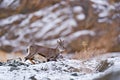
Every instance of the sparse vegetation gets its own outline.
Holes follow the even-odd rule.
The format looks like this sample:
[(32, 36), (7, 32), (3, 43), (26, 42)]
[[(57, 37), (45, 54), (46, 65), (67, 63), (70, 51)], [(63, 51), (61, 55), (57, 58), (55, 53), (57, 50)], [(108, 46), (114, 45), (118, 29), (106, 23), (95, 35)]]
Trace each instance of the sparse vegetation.
[(75, 55), (72, 57), (75, 59), (86, 59), (93, 58), (93, 57), (101, 55), (106, 53), (107, 52), (103, 49), (88, 49), (90, 48), (83, 50), (79, 52), (75, 52)]

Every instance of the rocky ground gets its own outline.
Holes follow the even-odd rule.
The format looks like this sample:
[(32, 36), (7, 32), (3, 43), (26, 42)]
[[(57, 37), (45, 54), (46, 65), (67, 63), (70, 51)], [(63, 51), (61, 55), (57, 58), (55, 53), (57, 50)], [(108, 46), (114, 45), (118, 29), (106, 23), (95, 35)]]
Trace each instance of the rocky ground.
[(64, 59), (60, 59), (57, 61), (53, 61), (42, 63), (32, 64), (28, 62), (24, 62), (20, 59), (16, 59), (8, 60), (8, 61), (4, 63), (0, 63), (0, 80), (34, 80), (119, 80), (120, 78), (120, 59), (120, 53), (112, 53), (104, 55), (98, 57), (92, 58), (88, 60), (80, 60), (68, 59), (62, 58)]

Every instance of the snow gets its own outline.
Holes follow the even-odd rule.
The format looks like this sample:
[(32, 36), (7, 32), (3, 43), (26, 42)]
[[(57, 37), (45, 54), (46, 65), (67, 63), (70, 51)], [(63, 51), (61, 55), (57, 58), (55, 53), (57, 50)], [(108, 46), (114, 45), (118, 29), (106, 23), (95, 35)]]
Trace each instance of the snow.
[(107, 0), (90, 0), (93, 2), (97, 4), (99, 4), (103, 5), (108, 4)]
[[(73, 19), (69, 19), (68, 21), (69, 25), (71, 25), (72, 27), (76, 27), (77, 25), (76, 21)], [(68, 28), (69, 27), (71, 26), (68, 26)]]
[(82, 13), (76, 16), (78, 20), (84, 20), (85, 18), (85, 14)]
[[(24, 77), (25, 79), (26, 80), (30, 78), (30, 76), (36, 75), (35, 76), (35, 78), (40, 79), (38, 80), (45, 78), (49, 78), (53, 80), (59, 79), (61, 80), (65, 80), (63, 79), (69, 80), (71, 78), (76, 78), (74, 79), (78, 78), (71, 75), (71, 74), (75, 72), (65, 72), (67, 71), (69, 67), (76, 66), (80, 67), (79, 66), (81, 65), (78, 66), (79, 62), (80, 61), (69, 60), (65, 60), (67, 61), (52, 62), (38, 64), (34, 65), (30, 65), (29, 67), (23, 66), (18, 67), (19, 70), (15, 70), (11, 72), (9, 71), (10, 69), (10, 67), (7, 68), (5, 65), (5, 67), (1, 67), (0, 69), (1, 71), (0, 73), (4, 72), (4, 74), (1, 74), (0, 79), (2, 79), (2, 76), (9, 76), (3, 79), (7, 80), (16, 79), (23, 80)], [(7, 70), (8, 68), (8, 72)], [(17, 76), (18, 75), (20, 76)]]
[[(38, 20), (30, 24), (30, 27), (41, 27), (41, 30), (40, 28), (38, 33), (37, 31), (37, 35), (36, 33), (35, 37), (42, 37), (44, 38), (55, 35), (56, 34), (60, 34), (58, 33), (64, 29), (66, 29), (68, 31), (69, 29), (69, 32), (65, 34), (68, 34), (71, 30), (72, 28), (70, 27), (75, 27), (77, 24), (74, 19), (70, 19), (65, 21), (61, 27), (60, 27), (56, 24), (61, 23), (62, 23), (63, 20), (67, 18), (67, 15), (63, 16), (62, 16), (58, 18), (58, 17), (61, 13), (62, 12), (66, 13), (67, 14), (68, 14), (68, 9), (64, 8), (57, 11), (53, 13), (51, 11), (56, 8), (58, 8), (59, 5), (57, 4), (48, 8), (45, 8), (43, 12), (43, 9), (28, 15), (28, 17), (20, 23), (20, 26), (23, 26), (29, 24), (30, 20), (34, 15), (37, 16), (46, 16), (44, 17), (40, 20)], [(52, 31), (49, 30), (53, 29)], [(37, 29), (38, 28), (34, 29), (37, 30)], [(57, 29), (54, 29), (55, 27)], [(43, 36), (46, 35), (45, 37)], [(47, 33), (48, 32), (50, 33)]]
[(77, 6), (73, 7), (73, 12), (78, 13), (82, 12), (82, 10), (83, 10), (81, 6)]
[(104, 19), (99, 19), (98, 22), (104, 22), (108, 20), (107, 18), (102, 18)]
[(19, 26), (23, 27), (21, 26), (28, 25), (30, 21), (30, 19), (31, 19), (33, 15), (26, 16), (27, 18), (22, 21), (19, 25)]
[(25, 18), (25, 16), (21, 14), (17, 15), (11, 16), (5, 19), (1, 19), (0, 22), (1, 22), (0, 26), (4, 26), (8, 24), (10, 24), (14, 22), (23, 18)]
[(80, 30), (82, 31), (78, 31), (74, 33), (69, 36), (68, 35), (68, 39), (75, 39), (80, 36), (83, 35), (88, 35), (95, 36), (95, 32), (94, 31), (86, 30)]
[(110, 10), (114, 9), (114, 7), (109, 5), (110, 6), (106, 9), (105, 7), (103, 10), (99, 15), (99, 17), (103, 17), (108, 16), (109, 12), (110, 12)]
[[(90, 0), (95, 3), (92, 5), (95, 10), (96, 8), (96, 12), (97, 12), (100, 19), (97, 21), (101, 23), (102, 22), (110, 22), (107, 18), (106, 20), (107, 15), (108, 17), (111, 12), (111, 10), (114, 10), (115, 9), (114, 5), (110, 4), (109, 4), (107, 0)], [(101, 20), (101, 18), (102, 18), (102, 19)]]
[(38, 20), (34, 22), (29, 26), (32, 27), (39, 27), (37, 26), (41, 27), (45, 24), (41, 23), (40, 24), (40, 20)]
[[(43, 63), (39, 63), (32, 65), (31, 64), (27, 62), (25, 63), (21, 61), (19, 62), (15, 62), (19, 60), (14, 61), (10, 61), (0, 66), (0, 80), (30, 80), (32, 78), (39, 80), (71, 80), (69, 79), (78, 80), (97, 80), (97, 78), (100, 78), (110, 73), (114, 74), (110, 76), (111, 78), (109, 79), (114, 80), (119, 80), (119, 73), (118, 76), (114, 77), (117, 72), (120, 71), (120, 53), (109, 53), (111, 54), (103, 55), (100, 57), (91, 58), (91, 59), (85, 61), (85, 60), (64, 59), (61, 59), (55, 62), (56, 61), (52, 61)], [(102, 72), (98, 72), (94, 71), (96, 67), (99, 63), (99, 61), (103, 60), (104, 59), (105, 59), (109, 61), (115, 63), (110, 67), (104, 71)], [(82, 69), (90, 69), (91, 71), (92, 72), (82, 71), (80, 70)], [(14, 66), (16, 65), (17, 67)]]
[[(3, 0), (1, 4), (0, 3), (0, 8), (8, 8), (8, 7), (12, 6), (13, 10), (14, 9), (19, 6), (20, 0), (14, 1), (16, 0)], [(11, 5), (11, 4), (12, 4), (13, 5)]]

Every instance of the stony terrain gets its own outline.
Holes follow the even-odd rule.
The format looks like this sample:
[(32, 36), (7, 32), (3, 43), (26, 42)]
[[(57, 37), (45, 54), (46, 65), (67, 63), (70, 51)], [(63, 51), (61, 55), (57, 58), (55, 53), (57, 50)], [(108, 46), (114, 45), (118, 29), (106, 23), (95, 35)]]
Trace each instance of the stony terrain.
[[(83, 60), (65, 59), (59, 59), (57, 62), (53, 61), (42, 63), (32, 64), (28, 62), (24, 62), (20, 59), (16, 59), (10, 60), (5, 63), (0, 63), (0, 80), (34, 80), (119, 80), (120, 78), (120, 59), (120, 53), (112, 53), (104, 55), (103, 55), (98, 58), (99, 57), (92, 58), (88, 60)], [(103, 65), (106, 64), (106, 61), (108, 65)]]

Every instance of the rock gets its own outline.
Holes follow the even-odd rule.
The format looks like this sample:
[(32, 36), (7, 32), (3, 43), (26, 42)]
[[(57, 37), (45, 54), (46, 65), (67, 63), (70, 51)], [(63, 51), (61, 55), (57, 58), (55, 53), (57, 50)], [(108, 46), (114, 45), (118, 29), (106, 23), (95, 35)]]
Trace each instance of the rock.
[(2, 45), (1, 47), (0, 45), (0, 50), (7, 52), (9, 52), (9, 53), (13, 51), (14, 49), (15, 48), (11, 45)]
[(96, 68), (96, 70), (94, 71), (103, 72), (104, 71), (110, 67), (110, 63), (108, 62), (106, 61), (108, 60), (104, 60), (100, 62)]
[(0, 62), (0, 66), (4, 65), (2, 64), (4, 63)]
[(11, 67), (9, 71), (11, 71), (11, 72), (15, 70), (19, 70), (20, 68), (19, 69), (16, 65), (16, 67)]
[(28, 79), (34, 80), (38, 80), (34, 77), (36, 76), (32, 76)]
[(4, 65), (11, 66), (13, 67), (14, 70), (14, 67), (21, 66), (21, 65), (28, 66), (28, 65), (22, 62), (21, 59), (22, 58), (17, 58), (19, 59), (12, 59), (8, 60), (6, 64)]
[(78, 76), (78, 74), (77, 73), (73, 73), (70, 75), (74, 76)]

